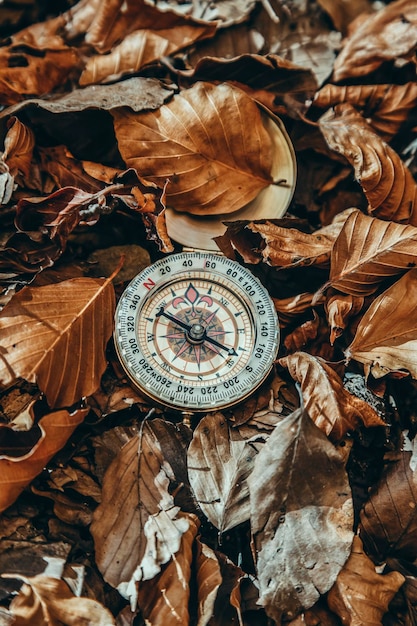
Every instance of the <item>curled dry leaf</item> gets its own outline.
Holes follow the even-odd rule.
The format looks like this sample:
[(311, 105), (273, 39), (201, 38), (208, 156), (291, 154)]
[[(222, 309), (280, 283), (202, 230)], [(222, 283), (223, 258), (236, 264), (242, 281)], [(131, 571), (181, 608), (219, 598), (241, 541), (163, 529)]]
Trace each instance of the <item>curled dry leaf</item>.
[(147, 626), (161, 626), (165, 624), (172, 626), (188, 626), (190, 620), (189, 607), (191, 570), (193, 559), (194, 542), (199, 526), (198, 518), (191, 514), (180, 513), (179, 517), (187, 520), (188, 529), (182, 535), (179, 550), (174, 554), (169, 562), (162, 568), (160, 573), (149, 580), (142, 580), (138, 587), (138, 606)]
[(254, 469), (249, 478), (251, 509), (251, 521), (260, 594), (259, 602), (277, 623), (281, 623), (281, 618), (292, 619), (304, 609), (310, 608), (334, 583), (339, 572), (349, 555), (352, 539), (353, 514), (349, 483), (342, 458), (326, 436), (318, 429), (305, 411), (297, 410), (277, 425), (274, 431), (257, 456)]
[(103, 484), (102, 502), (95, 511), (91, 531), (94, 539), (97, 565), (106, 581), (121, 592), (124, 596), (132, 598), (131, 603), (135, 605), (137, 581), (150, 580), (160, 572), (161, 566), (168, 562), (180, 549), (182, 535), (188, 531), (190, 523), (187, 518), (179, 515), (179, 507), (174, 505), (174, 498), (169, 492), (170, 479), (174, 479), (172, 468), (162, 452), (160, 442), (160, 431), (166, 430), (173, 439), (178, 437), (175, 426), (171, 423), (162, 420), (144, 421), (140, 434), (134, 437), (123, 447), (106, 472)]
[[(10, 451), (4, 455), (4, 448), (0, 449), (1, 453), (0, 460), (1, 477), (0, 482), (1, 486), (0, 495), (0, 511), (4, 511), (14, 502), (26, 486), (37, 476), (52, 458), (64, 445), (77, 426), (81, 424), (89, 409), (78, 409), (71, 413), (65, 410), (53, 412), (43, 417), (31, 430), (40, 430), (41, 436), (33, 446), (24, 456), (11, 456)], [(31, 436), (31, 431), (24, 435)]]
[[(170, 103), (162, 106), (157, 112), (134, 114), (125, 110), (116, 110), (112, 112), (120, 152), (127, 165), (136, 169), (141, 175), (163, 187), (168, 177), (170, 181), (167, 190), (167, 202), (176, 209), (197, 214), (228, 213), (239, 209), (255, 197), (261, 189), (271, 184), (272, 144), (269, 135), (263, 126), (260, 112), (256, 104), (240, 90), (226, 84), (214, 85), (206, 83), (198, 83), (175, 97)], [(249, 118), (252, 124), (246, 124)]]
[(196, 498), (199, 505), (211, 523), (222, 533), (248, 520), (250, 516), (250, 508), (247, 478), (252, 470), (257, 451), (263, 442), (247, 442), (236, 430), (232, 430), (223, 414), (218, 413), (203, 418), (195, 430), (188, 452), (188, 467), (189, 479)]
[(417, 378), (417, 329), (415, 315), (417, 304), (417, 270), (410, 270), (393, 285), (374, 300), (360, 321), (353, 341), (345, 352), (347, 359), (354, 359), (364, 364), (366, 374), (371, 373), (375, 378), (379, 378), (391, 372), (409, 372), (413, 378)]
[(294, 320), (294, 318), (309, 310), (313, 305), (313, 298), (316, 305), (320, 304), (324, 301), (324, 297), (321, 295), (315, 299), (315, 294), (305, 292), (291, 297), (278, 299), (279, 298), (272, 298), (277, 312), (280, 323), (280, 327), (283, 328)]
[(222, 577), (219, 562), (215, 552), (208, 546), (197, 538), (196, 543), (196, 557), (195, 555), (197, 573), (198, 605), (198, 619), (197, 626), (206, 626), (213, 615), (214, 611), (214, 607), (219, 588), (222, 582)]
[(417, 224), (417, 212), (413, 215), (413, 208), (417, 202), (417, 185), (410, 171), (395, 150), (383, 141), (370, 127), (363, 117), (348, 102), (336, 106), (334, 110), (330, 110), (323, 115), (319, 122), (321, 130), (330, 148), (344, 155), (354, 168), (355, 174), (363, 189), (369, 204), (369, 211), (381, 219)]
[(326, 288), (331, 287), (344, 293), (359, 297), (373, 294), (384, 280), (403, 273), (417, 264), (417, 228), (410, 225), (403, 225), (381, 220), (367, 216), (358, 211), (354, 211), (346, 221), (339, 235), (334, 244), (331, 256), (330, 279), (319, 292), (319, 296)]
[(32, 577), (24, 577), (16, 574), (15, 576), (25, 582), (17, 596), (13, 599), (9, 609), (19, 626), (46, 626), (62, 624), (66, 626), (79, 626), (84, 623), (90, 626), (115, 626), (116, 622), (110, 611), (97, 601), (86, 597), (76, 597), (64, 581), (44, 575), (39, 575)]
[(370, 15), (367, 19), (359, 21), (357, 27), (346, 40), (343, 48), (334, 63), (333, 80), (340, 81), (349, 78), (363, 76), (376, 69), (385, 61), (401, 58), (412, 58), (417, 42), (417, 6), (415, 0), (397, 0)]
[(355, 430), (361, 423), (368, 427), (375, 426), (385, 426), (385, 422), (380, 418), (372, 407), (367, 402), (352, 394), (343, 387), (343, 382), (335, 371), (321, 358), (312, 356), (307, 353), (298, 352), (279, 360), (280, 364), (288, 368), (289, 372), (293, 379), (300, 383), (302, 391), (305, 409), (315, 424), (334, 442), (340, 441), (350, 431)]
[(317, 336), (320, 323), (320, 319), (317, 313), (313, 309), (313, 319), (308, 320), (299, 326), (284, 338), (284, 346), (288, 352), (293, 352), (299, 350), (310, 341), (315, 339)]
[(7, 133), (4, 142), (4, 152), (2, 158), (8, 166), (11, 174), (20, 186), (40, 189), (40, 183), (39, 174), (33, 166), (32, 160), (35, 143), (35, 137), (33, 131), (16, 117), (12, 115), (7, 122)]
[(99, 386), (101, 377), (106, 367), (105, 349), (112, 332), (115, 301), (114, 290), (110, 279), (75, 278), (55, 284), (38, 287), (26, 287), (16, 294), (0, 314), (0, 329), (2, 334), (0, 360), (0, 384), (7, 387), (19, 378), (36, 383), (46, 396), (50, 407), (70, 406), (84, 397), (92, 394)]
[(73, 157), (66, 147), (61, 145), (44, 148), (38, 148), (42, 173), (47, 180), (44, 182), (42, 190), (46, 192), (64, 187), (70, 189), (78, 189), (88, 193), (94, 194), (105, 187), (104, 182), (90, 175), (84, 168), (83, 163)]
[(384, 575), (376, 573), (374, 564), (365, 553), (360, 538), (356, 535), (353, 540), (351, 555), (339, 575), (335, 584), (328, 594), (328, 607), (337, 614), (346, 626), (382, 626), (382, 617), (387, 612), (389, 603), (405, 581), (404, 576), (398, 572), (394, 572)]
[(388, 557), (401, 558), (411, 561), (417, 559), (417, 491), (416, 474), (410, 466), (411, 453), (402, 451), (399, 459), (385, 470), (379, 483), (372, 492), (361, 513), (360, 534), (367, 552), (376, 562), (384, 562)]
[(338, 104), (348, 102), (361, 111), (372, 128), (387, 142), (398, 132), (400, 127), (417, 104), (417, 84), (412, 82), (401, 85), (388, 84), (339, 86), (327, 84), (319, 91), (315, 95), (313, 104), (318, 107), (328, 108)]
[(325, 305), (325, 308), (330, 328), (330, 341), (332, 345), (337, 338), (340, 337), (347, 326), (348, 320), (356, 315), (362, 310), (365, 301), (364, 297), (347, 294), (336, 293), (327, 298)]

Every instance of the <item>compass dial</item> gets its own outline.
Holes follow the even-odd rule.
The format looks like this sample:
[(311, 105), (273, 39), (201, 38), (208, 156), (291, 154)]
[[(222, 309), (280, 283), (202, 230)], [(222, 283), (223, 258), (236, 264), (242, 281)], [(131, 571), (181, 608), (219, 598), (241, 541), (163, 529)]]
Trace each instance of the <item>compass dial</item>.
[(246, 268), (231, 260), (214, 254), (194, 252), (176, 254), (158, 261), (136, 276), (123, 293), (116, 310), (115, 344), (121, 362), (131, 381), (144, 393), (159, 403), (183, 411), (197, 412), (221, 409), (244, 399), (262, 383), (271, 369), (278, 347), (278, 323), (274, 306), (265, 288)]

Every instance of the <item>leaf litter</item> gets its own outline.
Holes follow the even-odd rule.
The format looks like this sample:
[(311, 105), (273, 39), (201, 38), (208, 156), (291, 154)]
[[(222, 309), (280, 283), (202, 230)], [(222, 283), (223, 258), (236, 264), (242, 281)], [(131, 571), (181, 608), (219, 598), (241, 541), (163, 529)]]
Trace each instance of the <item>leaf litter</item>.
[[(1, 55), (0, 256), (0, 459), (2, 494), (0, 500), (0, 623), (111, 626), (205, 624), (408, 626), (417, 621), (415, 438), (417, 430), (416, 294), (415, 65), (417, 4), (414, 0), (334, 2), (173, 2), (66, 0), (57, 8), (13, 1), (0, 5)], [(167, 207), (194, 217), (227, 217), (227, 230), (217, 243), (225, 254), (248, 266), (266, 285), (278, 312), (282, 337), (276, 364), (267, 381), (239, 406), (182, 422), (175, 413), (156, 406), (127, 383), (110, 338), (115, 304), (127, 281), (143, 267), (175, 249), (165, 223)], [(265, 114), (279, 116), (295, 148), (298, 172), (296, 191), (285, 216), (277, 219), (238, 218), (240, 209), (255, 199), (260, 207), (270, 202), (264, 189), (289, 183), (280, 175)]]

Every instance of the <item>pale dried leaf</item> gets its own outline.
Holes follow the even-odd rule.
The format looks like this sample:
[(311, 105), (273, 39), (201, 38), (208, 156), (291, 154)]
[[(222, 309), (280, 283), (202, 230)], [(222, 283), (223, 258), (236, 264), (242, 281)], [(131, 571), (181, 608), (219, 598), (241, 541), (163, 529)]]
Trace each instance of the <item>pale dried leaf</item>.
[(331, 332), (330, 333), (330, 341), (332, 345), (336, 339), (342, 335), (347, 326), (349, 319), (355, 316), (362, 310), (365, 301), (364, 297), (347, 294), (336, 293), (327, 298), (325, 305), (325, 308)]
[(138, 590), (138, 606), (148, 626), (187, 626), (190, 620), (189, 609), (191, 569), (193, 558), (194, 541), (198, 532), (199, 524), (198, 519), (195, 515), (181, 513), (180, 516), (187, 520), (187, 530), (182, 534), (180, 546), (177, 552), (173, 554), (170, 561), (162, 568), (161, 572), (150, 580), (144, 580), (139, 583)]
[[(115, 130), (121, 154), (128, 166), (136, 169), (141, 175), (163, 187), (166, 179), (171, 179), (167, 188), (167, 203), (179, 210), (197, 214), (228, 213), (241, 208), (271, 183), (272, 152), (270, 136), (262, 125), (260, 112), (256, 104), (240, 90), (226, 84), (214, 85), (206, 83), (198, 83), (175, 97), (170, 103), (161, 107), (157, 113), (152, 112), (135, 115), (124, 110), (112, 112), (115, 122)], [(249, 118), (252, 124), (246, 124)]]
[(360, 321), (353, 341), (345, 352), (346, 357), (363, 363), (367, 373), (371, 372), (376, 379), (392, 372), (409, 372), (413, 378), (417, 378), (417, 329), (415, 321), (415, 312), (417, 305), (417, 270), (410, 270), (392, 286), (375, 299)]
[(413, 55), (417, 41), (417, 5), (415, 0), (397, 0), (382, 8), (365, 19), (358, 22), (358, 26), (346, 40), (343, 48), (336, 60), (334, 65), (333, 80), (340, 81), (347, 78), (363, 76), (376, 69), (385, 61), (401, 58), (408, 58)]
[(322, 108), (328, 108), (337, 104), (348, 102), (361, 111), (372, 128), (387, 142), (398, 132), (401, 126), (415, 107), (417, 103), (417, 83), (409, 82), (401, 85), (389, 84), (337, 86), (332, 84), (327, 84), (315, 94), (313, 104)]
[(71, 413), (63, 410), (50, 413), (41, 418), (33, 430), (40, 430), (40, 436), (28, 453), (23, 456), (12, 456), (3, 449), (1, 450), (0, 463), (1, 474), (0, 511), (3, 511), (13, 503), (24, 489), (42, 470), (52, 458), (65, 444), (75, 429), (84, 419), (89, 409), (79, 409)]
[(343, 387), (343, 382), (335, 371), (322, 359), (303, 352), (298, 352), (279, 360), (280, 364), (288, 368), (289, 372), (293, 379), (300, 383), (303, 396), (304, 406), (310, 417), (318, 427), (334, 442), (340, 441), (350, 431), (355, 430), (361, 423), (368, 427), (375, 426), (385, 426), (384, 422), (367, 402), (352, 394)]
[(388, 606), (392, 599), (406, 579), (398, 572), (392, 572), (385, 575), (377, 574), (373, 563), (365, 553), (360, 539), (357, 535), (353, 540), (351, 555), (339, 575), (335, 584), (328, 594), (328, 604), (331, 610), (337, 614), (346, 626), (382, 626), (382, 617), (388, 610)]
[(194, 432), (193, 438), (188, 450), (188, 467), (189, 479), (196, 498), (199, 505), (211, 523), (222, 533), (249, 519), (250, 513), (249, 493), (247, 479), (252, 470), (258, 447), (263, 444), (249, 443), (240, 434), (231, 428), (223, 414), (217, 413), (202, 419)]
[[(136, 581), (152, 579), (180, 548), (181, 536), (189, 529), (189, 523), (186, 518), (179, 516), (179, 507), (175, 506), (173, 497), (168, 491), (170, 478), (174, 478), (171, 466), (163, 455), (159, 441), (159, 430), (167, 430), (173, 439), (177, 436), (175, 426), (168, 422), (159, 420), (145, 422), (139, 434), (131, 439), (122, 449), (107, 470), (103, 483), (102, 502), (95, 511), (91, 531), (95, 542), (96, 562), (105, 580), (115, 587), (125, 596), (136, 598)], [(154, 421), (158, 430), (154, 431)]]
[(198, 619), (197, 626), (206, 626), (213, 614), (215, 602), (219, 588), (222, 582), (222, 577), (219, 562), (215, 552), (208, 546), (197, 538), (196, 545), (196, 557), (198, 600)]
[(105, 349), (113, 329), (114, 290), (110, 280), (86, 278), (76, 278), (41, 287), (26, 287), (16, 294), (0, 314), (0, 329), (2, 333), (0, 369), (0, 379), (3, 386), (9, 385), (20, 377), (32, 382), (36, 381), (46, 396), (51, 407), (70, 406), (84, 397), (90, 395), (97, 389), (106, 366)]
[(410, 171), (395, 150), (383, 141), (370, 127), (363, 117), (348, 103), (336, 105), (334, 111), (330, 110), (320, 118), (320, 127), (328, 145), (332, 149), (344, 155), (354, 168), (356, 178), (360, 182), (369, 204), (369, 211), (381, 219), (417, 224), (417, 212), (413, 214), (413, 209), (417, 202), (417, 185)]
[(43, 575), (27, 578), (16, 575), (26, 583), (21, 589), (19, 595), (14, 598), (10, 606), (10, 612), (16, 617), (15, 626), (58, 626), (62, 623), (66, 626), (79, 626), (84, 623), (90, 626), (115, 626), (115, 621), (110, 611), (98, 602), (90, 598), (74, 596), (65, 581)]
[(318, 292), (321, 293), (326, 287), (332, 287), (344, 293), (359, 297), (369, 295), (375, 292), (383, 281), (402, 273), (417, 265), (417, 228), (410, 225), (403, 225), (385, 221), (364, 215), (359, 211), (355, 211), (348, 218), (334, 244), (331, 257), (330, 281)]
[[(381, 479), (372, 492), (361, 513), (360, 534), (367, 552), (376, 562), (382, 562), (389, 558), (397, 558), (412, 561), (417, 558), (417, 491), (416, 472), (410, 467), (411, 453), (402, 450), (397, 461), (386, 468)], [(391, 506), (386, 506), (388, 501)]]
[(256, 458), (255, 467), (249, 479), (251, 506), (251, 521), (254, 545), (257, 557), (257, 571), (260, 593), (259, 603), (278, 624), (285, 615), (286, 620), (294, 618), (299, 612), (310, 607), (331, 587), (349, 555), (352, 539), (353, 514), (349, 483), (342, 458), (328, 439), (315, 425), (306, 412), (298, 410), (283, 420), (276, 428)]

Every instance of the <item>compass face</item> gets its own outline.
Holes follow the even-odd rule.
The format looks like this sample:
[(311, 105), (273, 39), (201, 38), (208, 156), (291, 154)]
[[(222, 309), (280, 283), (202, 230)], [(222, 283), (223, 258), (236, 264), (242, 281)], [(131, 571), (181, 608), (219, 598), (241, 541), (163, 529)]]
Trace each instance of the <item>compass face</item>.
[(244, 399), (262, 383), (271, 369), (278, 347), (278, 322), (274, 306), (265, 288), (246, 268), (224, 257), (206, 253), (195, 252), (176, 254), (158, 261), (136, 276), (126, 289), (119, 302), (116, 313), (115, 343), (119, 358), (129, 378), (141, 391), (159, 403), (182, 411), (197, 412), (221, 409)]

